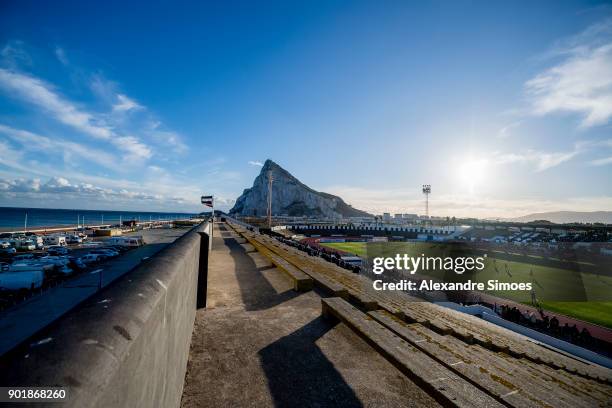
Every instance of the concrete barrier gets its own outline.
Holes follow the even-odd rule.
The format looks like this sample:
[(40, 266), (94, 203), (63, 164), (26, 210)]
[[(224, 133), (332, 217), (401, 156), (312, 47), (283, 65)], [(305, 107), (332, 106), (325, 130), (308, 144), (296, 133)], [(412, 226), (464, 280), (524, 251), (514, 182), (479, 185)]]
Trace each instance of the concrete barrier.
[(196, 227), (163, 250), (70, 312), (34, 339), (30, 345), (13, 354), (0, 370), (0, 386), (59, 386), (68, 388), (69, 399), (62, 406), (75, 407), (178, 407), (180, 403), (193, 328), (198, 297), (198, 278), (207, 275), (200, 262), (202, 242), (206, 248), (211, 225), (207, 223)]

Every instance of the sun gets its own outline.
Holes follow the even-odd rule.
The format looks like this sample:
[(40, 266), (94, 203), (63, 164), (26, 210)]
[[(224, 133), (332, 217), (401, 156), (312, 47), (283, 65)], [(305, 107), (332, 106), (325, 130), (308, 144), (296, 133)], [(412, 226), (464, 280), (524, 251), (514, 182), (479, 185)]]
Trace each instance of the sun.
[(486, 180), (489, 167), (486, 159), (468, 159), (460, 164), (457, 170), (457, 176), (461, 187), (467, 189), (472, 195), (476, 190), (477, 188), (484, 184)]

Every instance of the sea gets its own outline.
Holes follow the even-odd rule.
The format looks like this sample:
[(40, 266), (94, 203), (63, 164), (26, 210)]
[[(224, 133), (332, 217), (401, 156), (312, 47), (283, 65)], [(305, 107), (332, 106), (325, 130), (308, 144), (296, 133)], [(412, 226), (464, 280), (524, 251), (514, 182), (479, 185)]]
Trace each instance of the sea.
[(177, 212), (173, 213), (163, 212), (145, 212), (123, 211), (68, 209), (19, 208), (17, 207), (0, 207), (0, 230), (23, 230), (27, 222), (27, 229), (34, 229), (46, 227), (88, 225), (116, 224), (122, 221), (134, 220), (139, 221), (150, 221), (184, 219), (198, 214), (192, 213), (185, 213)]

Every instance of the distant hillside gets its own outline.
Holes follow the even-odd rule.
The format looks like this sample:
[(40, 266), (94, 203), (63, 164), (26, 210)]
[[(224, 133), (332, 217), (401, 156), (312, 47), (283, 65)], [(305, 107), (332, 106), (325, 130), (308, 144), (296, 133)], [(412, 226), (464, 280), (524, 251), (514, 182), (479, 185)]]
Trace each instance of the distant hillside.
[(612, 211), (579, 212), (573, 211), (558, 211), (554, 212), (533, 213), (520, 217), (511, 219), (512, 221), (521, 222), (530, 222), (540, 220), (544, 220), (559, 224), (568, 223), (599, 223), (612, 224)]
[(271, 160), (267, 160), (260, 173), (255, 179), (252, 187), (244, 190), (243, 194), (237, 199), (234, 206), (229, 213), (246, 216), (265, 216), (267, 212), (268, 186), (268, 172), (271, 172), (273, 178), (272, 191), (272, 211), (274, 215), (330, 217), (328, 218), (343, 217), (370, 216), (367, 212), (352, 208), (342, 198), (326, 193), (315, 191), (301, 182), (280, 166)]

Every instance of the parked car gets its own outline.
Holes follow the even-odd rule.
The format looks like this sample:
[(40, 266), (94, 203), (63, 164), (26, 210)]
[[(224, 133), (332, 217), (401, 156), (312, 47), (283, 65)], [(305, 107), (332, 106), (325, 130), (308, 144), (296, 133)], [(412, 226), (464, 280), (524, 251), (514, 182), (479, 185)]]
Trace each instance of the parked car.
[(12, 240), (11, 244), (15, 247), (15, 249), (22, 251), (31, 251), (35, 249), (36, 249), (36, 247), (33, 242), (32, 240), (26, 239), (14, 239), (16, 240)]
[(39, 262), (51, 264), (55, 266), (59, 266), (59, 267), (67, 265), (70, 262), (68, 258), (64, 256), (46, 256), (39, 258), (37, 261)]
[(36, 248), (37, 249), (43, 249), (44, 247), (44, 241), (42, 236), (32, 235), (27, 238), (32, 241), (32, 242)]
[(68, 257), (70, 267), (75, 270), (82, 270), (86, 268), (87, 266), (80, 258), (72, 257)]
[(0, 240), (0, 248), (7, 248), (11, 247), (11, 243), (10, 242), (6, 240), (2, 240), (1, 242)]
[(142, 236), (126, 236), (124, 237), (113, 237), (108, 240), (108, 244), (112, 245), (116, 245), (128, 247), (137, 247), (141, 246), (145, 244)]
[(76, 235), (71, 235), (66, 238), (66, 242), (69, 244), (79, 244), (83, 242), (83, 240), (80, 236)]
[(127, 251), (131, 248), (127, 246), (115, 245), (111, 245), (106, 248), (109, 248), (119, 253), (122, 253)]
[(103, 245), (103, 243), (99, 241), (93, 241), (89, 242), (83, 242), (83, 244), (81, 246), (84, 248), (95, 248), (99, 247)]
[(98, 254), (88, 254), (78, 258), (85, 264), (95, 263), (107, 258), (103, 256)]
[(64, 247), (64, 246), (55, 245), (48, 247), (47, 251), (49, 255), (56, 255), (54, 256), (61, 255), (67, 255), (70, 251), (70, 249)]
[(15, 262), (27, 260), (31, 260), (35, 259), (34, 255), (30, 253), (31, 254), (23, 254), (17, 255), (13, 257), (13, 262)]
[(92, 254), (98, 254), (105, 255), (109, 257), (114, 257), (119, 255), (119, 252), (109, 248), (100, 248), (98, 249), (94, 249), (89, 252)]

